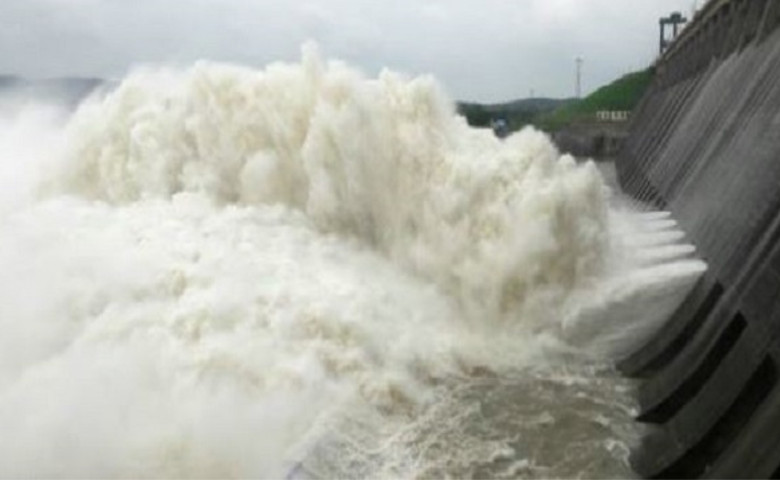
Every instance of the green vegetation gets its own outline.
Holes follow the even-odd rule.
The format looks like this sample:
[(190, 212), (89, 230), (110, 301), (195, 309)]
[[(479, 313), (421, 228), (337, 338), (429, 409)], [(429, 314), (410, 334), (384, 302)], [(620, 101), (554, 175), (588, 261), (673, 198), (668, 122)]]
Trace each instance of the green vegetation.
[(566, 100), (542, 98), (529, 98), (501, 104), (486, 105), (474, 103), (468, 103), (462, 102), (458, 104), (458, 111), (465, 117), (471, 126), (487, 128), (491, 126), (491, 120), (504, 119), (508, 124), (510, 131), (516, 131), (527, 125), (532, 124), (542, 115), (549, 113), (572, 101), (571, 99)]
[(638, 103), (652, 80), (654, 73), (652, 67), (645, 70), (628, 74), (606, 86), (600, 88), (587, 97), (579, 101), (570, 103), (537, 118), (535, 124), (540, 128), (547, 131), (556, 131), (569, 124), (586, 119), (591, 119), (599, 111), (631, 111)]
[(487, 105), (472, 103), (458, 103), (458, 111), (466, 117), (470, 125), (477, 127), (490, 127), (491, 120), (502, 118), (507, 121), (510, 131), (516, 131), (527, 125), (532, 125), (549, 132), (556, 131), (575, 122), (593, 119), (597, 111), (631, 111), (636, 106), (652, 80), (653, 72), (652, 67), (638, 72), (631, 73), (601, 88), (582, 100), (568, 99), (525, 99), (503, 104)]

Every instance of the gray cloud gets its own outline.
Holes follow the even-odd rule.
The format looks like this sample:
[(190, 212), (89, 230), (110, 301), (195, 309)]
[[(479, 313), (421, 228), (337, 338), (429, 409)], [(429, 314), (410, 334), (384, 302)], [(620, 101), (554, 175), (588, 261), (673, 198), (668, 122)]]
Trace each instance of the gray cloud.
[(472, 100), (495, 101), (525, 96), (533, 89), (538, 95), (567, 96), (574, 92), (574, 58), (585, 57), (584, 86), (587, 92), (629, 71), (651, 63), (657, 48), (657, 18), (676, 9), (690, 14), (692, 0), (398, 0), (390, 1), (370, 0), (132, 0), (1, 0), (0, 5), (0, 72), (39, 77), (69, 75), (120, 76), (134, 65), (151, 63), (186, 64), (202, 58), (261, 66), (273, 60), (298, 59), (300, 45), (307, 40), (317, 40), (326, 55), (347, 60), (373, 75), (383, 66), (413, 74), (431, 73), (437, 76), (454, 97)]

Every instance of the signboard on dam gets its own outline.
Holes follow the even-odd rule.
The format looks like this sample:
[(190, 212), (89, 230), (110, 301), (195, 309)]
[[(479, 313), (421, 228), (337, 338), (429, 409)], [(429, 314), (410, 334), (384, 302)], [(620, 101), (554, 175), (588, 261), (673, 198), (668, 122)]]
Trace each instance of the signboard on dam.
[(780, 4), (780, 0), (711, 0), (657, 62), (655, 80), (634, 115), (617, 163), (620, 185), (636, 198), (671, 211), (711, 267), (701, 282), (657, 337), (622, 362), (624, 372), (642, 379), (640, 419), (658, 427), (632, 456), (633, 466), (641, 476), (663, 478), (694, 477), (780, 477), (780, 210)]

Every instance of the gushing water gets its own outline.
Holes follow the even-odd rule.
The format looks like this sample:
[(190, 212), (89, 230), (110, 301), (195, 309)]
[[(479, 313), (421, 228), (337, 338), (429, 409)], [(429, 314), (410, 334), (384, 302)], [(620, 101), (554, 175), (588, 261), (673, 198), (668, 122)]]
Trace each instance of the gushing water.
[(626, 452), (638, 434), (631, 420), (630, 385), (612, 374), (609, 361), (628, 352), (658, 328), (703, 269), (668, 218), (622, 207), (594, 165), (561, 157), (545, 135), (527, 128), (503, 141), (466, 125), (433, 79), (385, 73), (371, 80), (339, 62), (326, 62), (309, 49), (300, 64), (274, 64), (263, 70), (201, 63), (185, 71), (146, 70), (130, 75), (112, 93), (86, 101), (71, 118), (52, 108), (28, 107), (3, 118), (0, 128), (0, 333), (0, 476), (269, 477), (517, 477), (627, 475)]

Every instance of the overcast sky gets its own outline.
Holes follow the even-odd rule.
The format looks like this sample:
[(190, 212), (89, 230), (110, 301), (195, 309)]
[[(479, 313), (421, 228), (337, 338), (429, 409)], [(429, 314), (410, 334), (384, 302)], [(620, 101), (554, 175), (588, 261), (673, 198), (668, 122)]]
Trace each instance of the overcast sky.
[(499, 101), (528, 96), (532, 90), (537, 96), (561, 97), (574, 95), (575, 57), (584, 58), (583, 88), (586, 93), (623, 74), (650, 64), (658, 49), (658, 18), (678, 9), (688, 16), (694, 6), (694, 0), (0, 0), (0, 72), (35, 77), (74, 75), (119, 78), (136, 64), (159, 63), (185, 65), (202, 58), (261, 66), (275, 60), (297, 60), (303, 42), (314, 39), (327, 57), (344, 59), (372, 75), (384, 66), (412, 74), (433, 73), (453, 96), (463, 100)]

